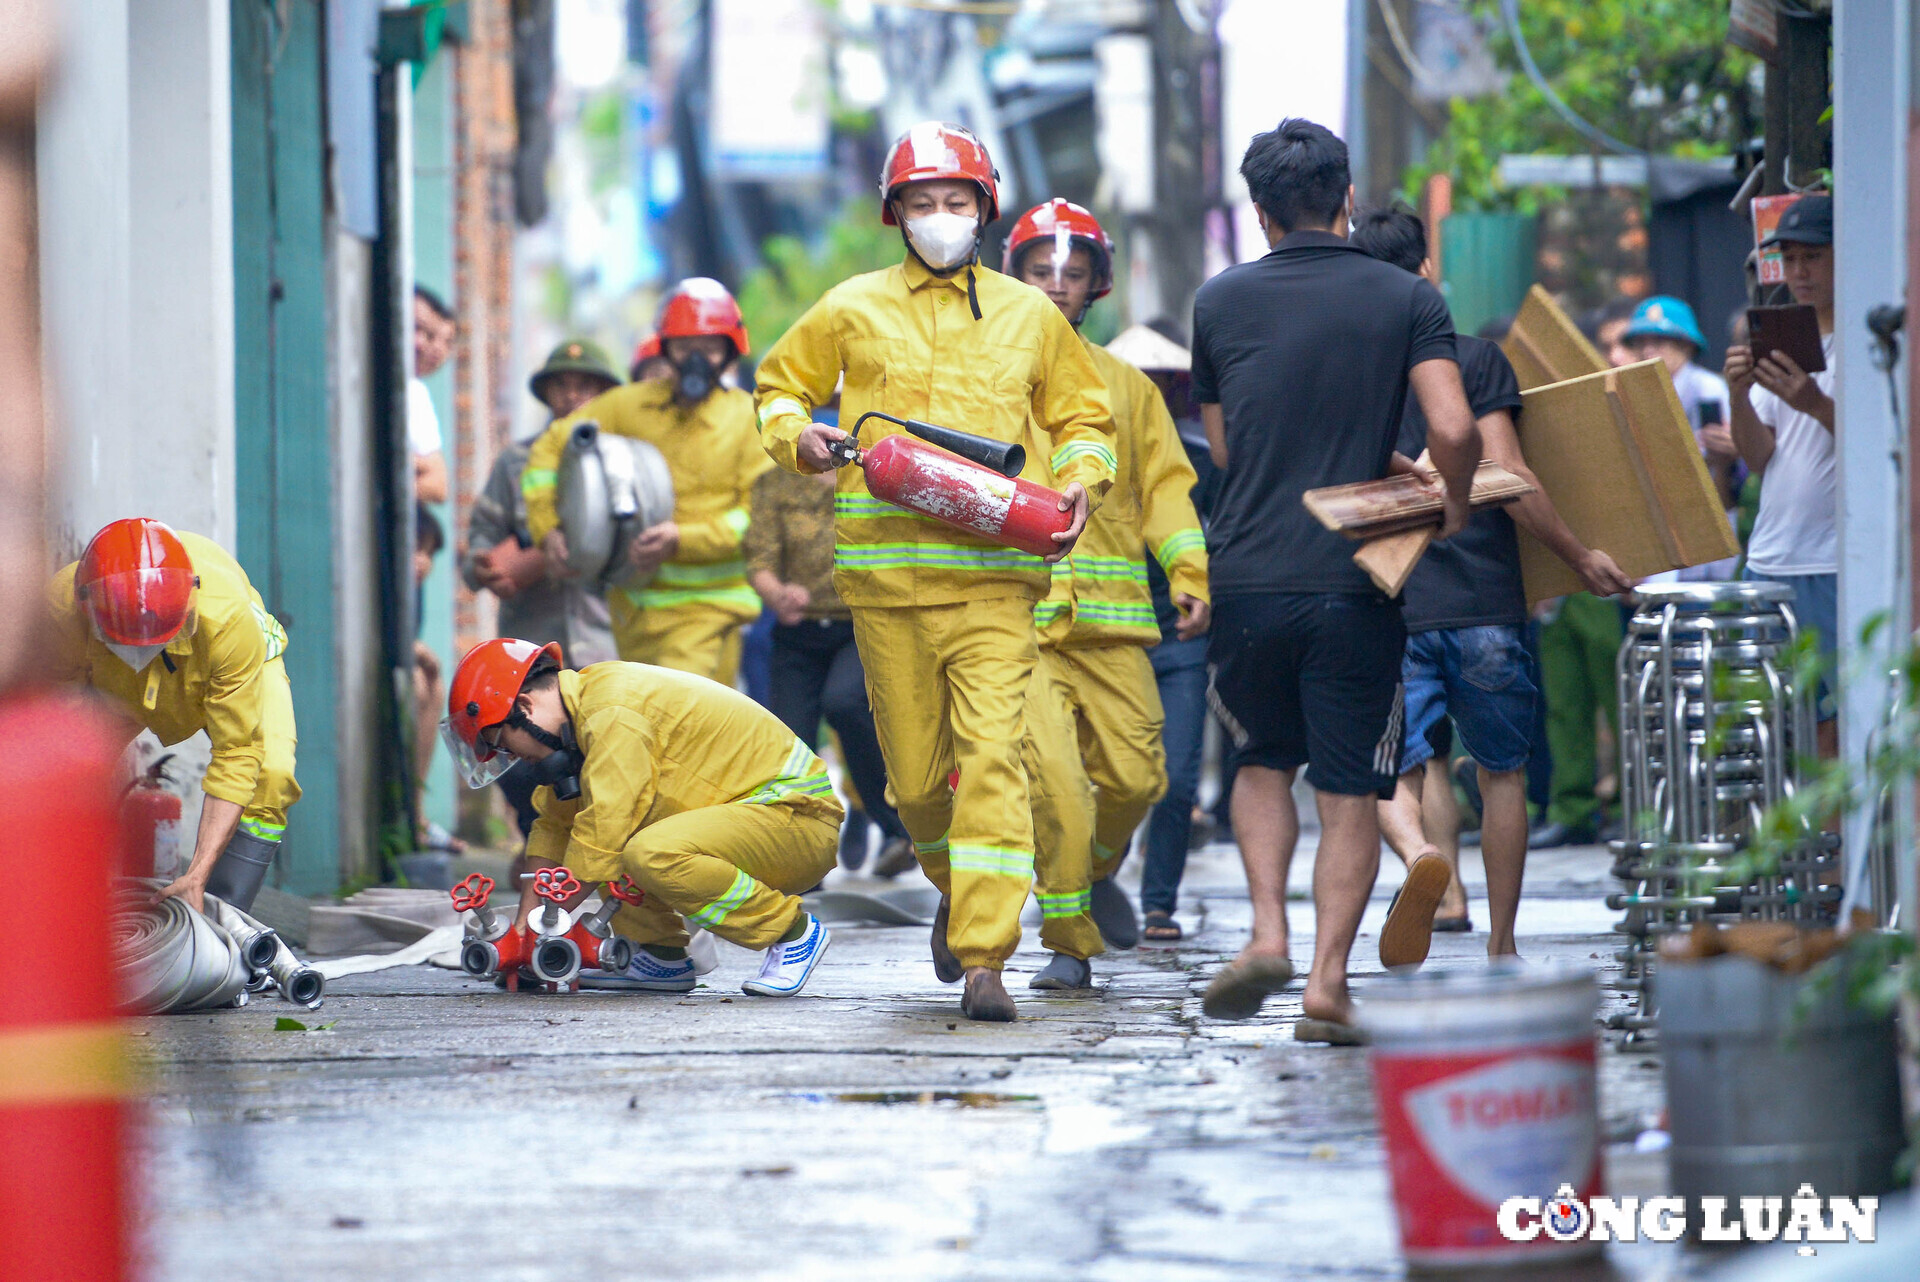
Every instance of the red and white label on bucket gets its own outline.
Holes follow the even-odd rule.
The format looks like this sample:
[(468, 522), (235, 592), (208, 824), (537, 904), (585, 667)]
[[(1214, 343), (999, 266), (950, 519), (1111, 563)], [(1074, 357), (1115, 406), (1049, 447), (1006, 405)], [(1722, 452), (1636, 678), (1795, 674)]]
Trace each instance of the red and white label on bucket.
[(1496, 1213), (1503, 1201), (1522, 1193), (1546, 1196), (1566, 1184), (1588, 1197), (1598, 1192), (1600, 1171), (1593, 1043), (1587, 1040), (1560, 1046), (1519, 1048), (1505, 1053), (1464, 1055), (1375, 1051), (1373, 1061), (1376, 1095), (1389, 1155), (1395, 1199), (1408, 1256), (1464, 1254), (1480, 1257), (1533, 1253), (1542, 1243), (1522, 1245), (1509, 1242), (1498, 1232)]

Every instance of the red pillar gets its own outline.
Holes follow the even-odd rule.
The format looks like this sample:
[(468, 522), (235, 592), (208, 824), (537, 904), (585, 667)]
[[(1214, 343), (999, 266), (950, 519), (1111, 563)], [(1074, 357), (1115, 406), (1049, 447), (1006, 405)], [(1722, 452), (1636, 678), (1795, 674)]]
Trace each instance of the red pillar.
[(31, 694), (0, 699), (0, 813), (6, 817), (6, 868), (14, 905), (0, 934), (0, 1282), (118, 1282), (128, 1276), (125, 1066), (109, 934), (108, 891), (118, 834), (115, 796), (117, 744), (91, 711), (67, 699)]

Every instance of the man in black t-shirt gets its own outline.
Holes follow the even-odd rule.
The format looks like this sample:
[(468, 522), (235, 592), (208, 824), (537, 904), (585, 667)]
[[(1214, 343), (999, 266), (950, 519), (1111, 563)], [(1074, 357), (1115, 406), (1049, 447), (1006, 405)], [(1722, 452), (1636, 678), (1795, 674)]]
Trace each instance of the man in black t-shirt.
[[(1522, 638), (1527, 611), (1515, 522), (1573, 569), (1596, 596), (1626, 591), (1632, 584), (1606, 552), (1587, 548), (1561, 519), (1522, 456), (1514, 424), (1522, 403), (1513, 368), (1496, 343), (1463, 335), (1455, 339), (1468, 402), (1481, 433), (1482, 454), (1536, 487), (1534, 493), (1504, 509), (1477, 512), (1457, 536), (1433, 546), (1416, 566), (1404, 589), (1403, 617), (1408, 637), (1402, 668), (1406, 738), (1395, 797), (1379, 806), (1381, 831), (1410, 870), (1381, 934), (1381, 962), (1390, 967), (1424, 962), (1433, 928), (1444, 922), (1468, 930), (1466, 898), (1455, 867), (1457, 851), (1429, 840), (1437, 825), (1423, 821), (1423, 798), (1453, 787), (1445, 762), (1433, 759), (1429, 732), (1448, 716), (1477, 768), (1483, 808), (1482, 849), (1489, 893), (1489, 956), (1516, 954), (1513, 932), (1527, 851), (1526, 763), (1537, 698)], [(1351, 242), (1378, 259), (1420, 277), (1432, 275), (1424, 226), (1412, 211), (1400, 206), (1365, 213), (1355, 221)], [(1396, 450), (1415, 459), (1427, 448), (1428, 425), (1417, 404), (1407, 404)]]
[(1354, 544), (1322, 527), (1301, 505), (1307, 489), (1369, 480), (1414, 467), (1393, 449), (1410, 386), (1427, 413), (1436, 486), (1444, 479), (1444, 537), (1462, 529), (1480, 441), (1459, 380), (1450, 315), (1434, 286), (1366, 256), (1346, 241), (1351, 192), (1345, 145), (1320, 125), (1292, 118), (1252, 140), (1241, 165), (1272, 253), (1214, 276), (1196, 295), (1192, 380), (1222, 484), (1208, 538), (1215, 616), (1208, 655), (1214, 670), (1212, 697), (1237, 749), (1232, 815), (1248, 878), (1254, 918), (1250, 943), (1211, 983), (1202, 1008), (1215, 1018), (1246, 1018), (1292, 976), (1285, 909), (1287, 873), (1298, 828), (1290, 793), (1294, 771), (1307, 763), (1323, 827), (1315, 863), (1316, 951), (1295, 1036), (1301, 1040), (1352, 1040), (1347, 958), (1378, 869), (1379, 845), (1375, 800), (1394, 793), (1401, 741), (1400, 661), (1404, 639), (1399, 610), (1352, 561)]

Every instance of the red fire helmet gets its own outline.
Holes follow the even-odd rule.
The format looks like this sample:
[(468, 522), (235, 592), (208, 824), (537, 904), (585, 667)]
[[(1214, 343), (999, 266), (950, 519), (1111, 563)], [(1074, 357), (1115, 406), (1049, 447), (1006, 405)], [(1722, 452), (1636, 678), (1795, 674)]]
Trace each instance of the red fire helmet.
[(730, 292), (719, 281), (705, 277), (692, 277), (680, 281), (662, 303), (656, 326), (656, 338), (661, 341), (671, 338), (715, 335), (729, 337), (741, 357), (748, 352), (750, 344), (739, 306)]
[(980, 188), (985, 205), (985, 222), (999, 217), (997, 185), (998, 174), (985, 147), (971, 131), (956, 125), (930, 121), (914, 125), (894, 142), (885, 161), (880, 186), (883, 223), (890, 226), (897, 223), (892, 207), (893, 198), (900, 186), (917, 181), (952, 179), (972, 181)]
[(197, 579), (185, 546), (167, 524), (149, 518), (127, 518), (107, 524), (90, 541), (76, 570), (75, 591), (103, 642), (135, 647), (163, 646), (178, 634), (188, 618)]
[(642, 367), (648, 362), (662, 357), (661, 341), (657, 334), (650, 334), (638, 342), (633, 352), (629, 366), (629, 379), (636, 382), (640, 380)]
[(564, 663), (562, 648), (557, 642), (544, 645), (512, 638), (495, 638), (477, 644), (462, 658), (449, 685), (447, 727), (453, 737), (472, 751), (476, 761), (490, 761), (495, 751), (479, 739), (480, 730), (507, 721), (529, 673), (542, 655), (550, 657), (556, 665)]
[(1017, 220), (1006, 241), (1002, 271), (1015, 276), (1023, 251), (1041, 241), (1051, 242), (1055, 273), (1064, 268), (1074, 245), (1085, 245), (1093, 258), (1094, 283), (1088, 298), (1089, 303), (1105, 296), (1113, 286), (1113, 243), (1096, 218), (1086, 209), (1063, 198), (1056, 197), (1027, 211)]

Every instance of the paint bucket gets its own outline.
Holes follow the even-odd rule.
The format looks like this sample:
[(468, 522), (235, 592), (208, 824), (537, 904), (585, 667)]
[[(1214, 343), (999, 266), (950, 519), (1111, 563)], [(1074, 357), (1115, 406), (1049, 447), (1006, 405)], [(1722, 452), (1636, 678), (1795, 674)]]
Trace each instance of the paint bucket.
[(1414, 1269), (1477, 1269), (1593, 1255), (1602, 1248), (1584, 1240), (1563, 1242), (1539, 1232), (1528, 1242), (1507, 1241), (1496, 1224), (1500, 1205), (1511, 1197), (1550, 1199), (1566, 1184), (1583, 1200), (1601, 1192), (1595, 1060), (1597, 989), (1591, 972), (1574, 966), (1497, 965), (1465, 972), (1428, 972), (1386, 979), (1367, 988), (1358, 1019), (1372, 1038), (1371, 1065), (1404, 1256)]

